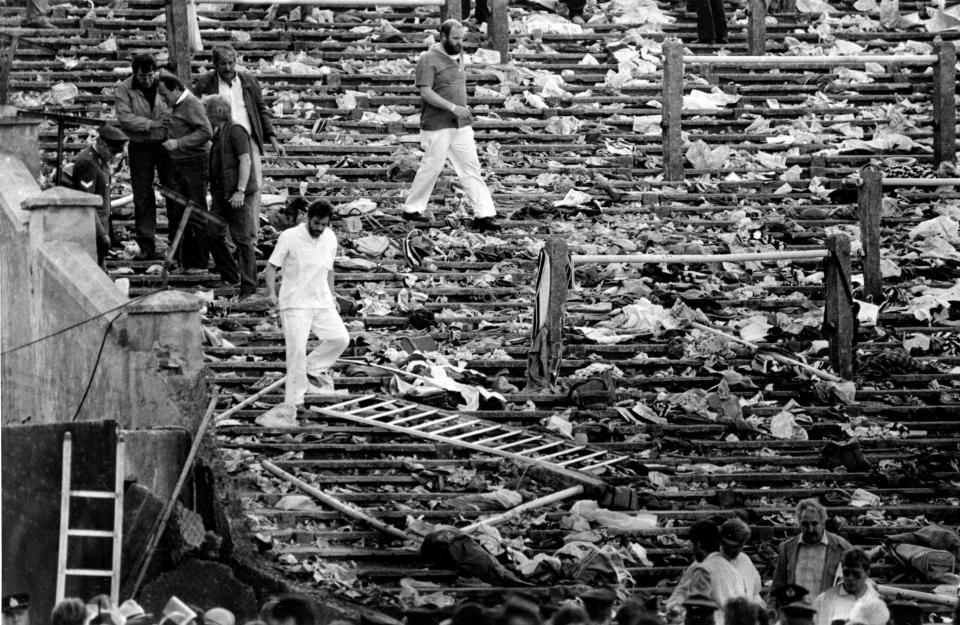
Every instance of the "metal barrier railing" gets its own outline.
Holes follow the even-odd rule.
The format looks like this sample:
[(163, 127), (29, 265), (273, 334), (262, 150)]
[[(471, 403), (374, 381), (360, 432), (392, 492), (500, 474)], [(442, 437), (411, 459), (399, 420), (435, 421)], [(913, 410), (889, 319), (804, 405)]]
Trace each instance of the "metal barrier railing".
[(864, 297), (877, 305), (883, 300), (880, 244), (882, 213), (883, 188), (904, 187), (927, 187), (960, 186), (960, 178), (884, 178), (880, 169), (872, 164), (861, 169), (859, 179), (855, 181), (858, 186), (858, 207), (857, 214), (860, 227), (863, 252), (862, 268), (864, 279)]
[[(856, 318), (850, 276), (850, 240), (842, 234), (828, 237), (824, 249), (725, 254), (571, 255), (563, 238), (555, 236), (548, 239), (540, 253), (534, 308), (534, 323), (528, 355), (527, 377), (530, 387), (553, 389), (557, 378), (562, 354), (563, 321), (567, 297), (577, 265), (600, 263), (646, 264), (705, 263), (771, 261), (826, 260), (824, 271), (825, 300), (824, 327), (829, 344), (831, 367), (840, 377), (815, 369), (796, 360), (780, 357), (781, 362), (803, 367), (828, 380), (850, 379), (853, 373), (854, 339)], [(716, 331), (708, 326), (701, 326), (705, 330)]]
[(934, 160), (935, 166), (956, 160), (956, 107), (954, 101), (956, 90), (956, 50), (953, 43), (937, 40), (934, 45), (935, 55), (867, 55), (845, 56), (705, 56), (683, 55), (683, 42), (672, 40), (663, 44), (662, 123), (663, 171), (665, 180), (678, 181), (684, 178), (684, 156), (681, 136), (684, 64), (707, 66), (739, 66), (776, 68), (787, 67), (830, 67), (856, 65), (867, 63), (932, 66)]
[[(440, 8), (440, 20), (463, 19), (461, 0), (201, 0), (205, 4), (227, 4), (247, 6), (298, 5), (338, 8), (358, 8), (399, 7), (403, 8), (436, 7)], [(166, 7), (167, 39), (170, 61), (176, 69), (177, 76), (186, 84), (191, 84), (191, 67), (193, 56), (190, 40), (190, 28), (196, 28), (195, 20), (191, 21), (190, 0), (168, 0)], [(490, 12), (489, 34), (493, 48), (499, 52), (502, 64), (509, 60), (508, 0), (489, 0)]]

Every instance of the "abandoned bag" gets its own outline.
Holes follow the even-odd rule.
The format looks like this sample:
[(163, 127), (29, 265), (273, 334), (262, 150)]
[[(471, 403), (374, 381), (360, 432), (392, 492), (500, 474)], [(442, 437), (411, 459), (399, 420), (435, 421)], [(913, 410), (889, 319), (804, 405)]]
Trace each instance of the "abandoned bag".
[(893, 547), (894, 553), (904, 562), (920, 572), (929, 582), (938, 583), (952, 583), (955, 579), (953, 575), (956, 565), (956, 557), (950, 552), (912, 544), (898, 544)]

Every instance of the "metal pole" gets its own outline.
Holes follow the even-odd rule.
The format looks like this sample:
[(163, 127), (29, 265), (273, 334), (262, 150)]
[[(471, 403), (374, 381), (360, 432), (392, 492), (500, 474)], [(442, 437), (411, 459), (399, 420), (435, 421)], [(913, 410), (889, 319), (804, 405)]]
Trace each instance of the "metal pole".
[(656, 264), (667, 263), (671, 264), (769, 261), (806, 260), (824, 259), (830, 255), (829, 250), (820, 249), (816, 250), (784, 251), (749, 253), (723, 254), (664, 254), (642, 255), (572, 255), (573, 264), (600, 263), (645, 264)]
[(210, 421), (219, 398), (219, 391), (215, 391), (211, 398), (206, 411), (195, 436), (192, 445), (173, 490), (161, 513), (157, 523), (153, 529), (146, 547), (142, 555), (142, 560), (135, 565), (134, 570), (136, 574), (132, 589), (126, 595), (130, 597), (136, 596), (142, 584), (154, 554), (168, 522), (181, 491), (190, 473), (201, 443), (203, 436)]

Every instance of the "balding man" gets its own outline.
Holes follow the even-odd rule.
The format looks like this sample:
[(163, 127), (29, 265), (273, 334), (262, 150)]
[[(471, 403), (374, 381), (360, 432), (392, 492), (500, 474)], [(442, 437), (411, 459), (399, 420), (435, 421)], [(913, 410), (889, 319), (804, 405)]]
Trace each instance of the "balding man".
[(475, 216), (473, 227), (477, 230), (498, 230), (499, 226), (494, 220), (496, 212), (491, 195), (483, 179), (471, 124), (473, 117), (467, 104), (466, 75), (463, 53), (464, 27), (456, 20), (447, 20), (440, 26), (440, 42), (420, 56), (416, 69), (415, 80), (422, 99), (421, 126), (420, 140), (424, 154), (404, 206), (403, 217), (409, 221), (426, 221), (425, 212), (434, 187), (446, 161), (450, 161), (472, 206)]
[(801, 586), (814, 597), (833, 587), (838, 574), (843, 553), (850, 549), (851, 545), (841, 537), (826, 531), (825, 526), (827, 515), (826, 509), (815, 499), (804, 499), (797, 504), (796, 516), (801, 532), (780, 545), (772, 583), (773, 588), (794, 584)]
[(211, 52), (214, 69), (196, 79), (194, 90), (198, 96), (221, 95), (229, 101), (231, 107), (232, 121), (242, 127), (249, 136), (251, 164), (250, 176), (254, 190), (247, 204), (253, 241), (257, 240), (261, 202), (262, 172), (261, 157), (268, 142), (279, 155), (286, 155), (285, 149), (278, 142), (272, 123), (272, 114), (263, 99), (261, 86), (254, 76), (237, 68), (237, 53), (229, 44), (218, 44), (213, 47)]

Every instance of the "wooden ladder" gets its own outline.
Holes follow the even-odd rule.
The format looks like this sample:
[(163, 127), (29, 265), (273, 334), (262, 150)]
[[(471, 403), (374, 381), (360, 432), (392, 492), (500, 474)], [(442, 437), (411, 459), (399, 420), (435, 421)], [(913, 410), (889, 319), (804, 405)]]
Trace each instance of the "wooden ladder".
[[(123, 493), (125, 450), (125, 442), (123, 434), (118, 434), (116, 452), (114, 490), (110, 491), (84, 490), (72, 489), (72, 435), (68, 432), (64, 435), (62, 459), (62, 483), (60, 513), (59, 547), (55, 602), (58, 603), (65, 598), (67, 577), (97, 577), (110, 578), (110, 595), (114, 605), (118, 605), (120, 587), (123, 515)], [(71, 537), (110, 539), (112, 543), (111, 569), (68, 568), (67, 561)], [(71, 499), (113, 499), (113, 530), (70, 528)]]
[(476, 451), (504, 457), (564, 474), (579, 481), (594, 484), (602, 484), (592, 473), (625, 460), (627, 456), (612, 454), (606, 451), (579, 444), (543, 433), (533, 433), (529, 431), (418, 404), (400, 399), (390, 399), (369, 395), (322, 407), (311, 407), (312, 411), (331, 417), (342, 419)]

